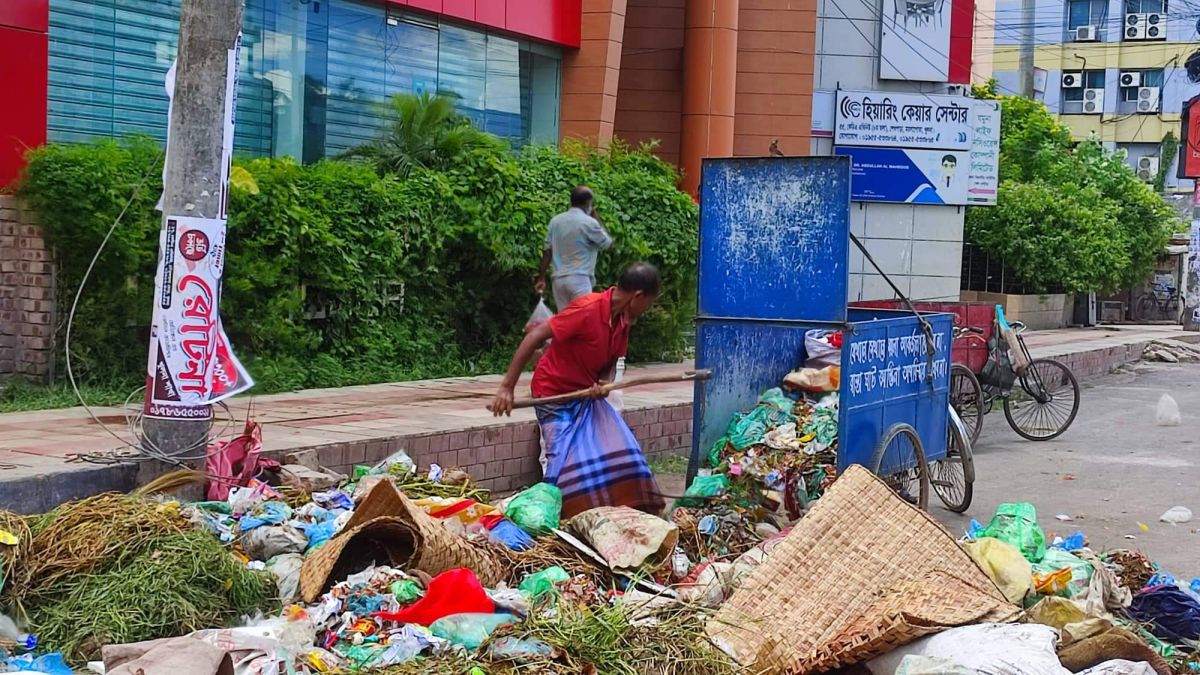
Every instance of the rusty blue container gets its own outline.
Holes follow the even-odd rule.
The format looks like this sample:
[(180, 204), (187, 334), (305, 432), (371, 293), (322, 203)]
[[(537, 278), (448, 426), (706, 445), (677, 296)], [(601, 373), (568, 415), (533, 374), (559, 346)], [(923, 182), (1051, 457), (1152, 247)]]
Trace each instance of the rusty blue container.
[[(944, 458), (946, 450), (952, 314), (926, 314), (933, 349), (930, 355), (921, 320), (909, 312), (877, 309), (848, 309), (850, 230), (850, 163), (845, 157), (798, 157), (794, 158), (724, 158), (704, 160), (701, 184), (696, 365), (713, 371), (712, 379), (696, 383), (693, 417), (693, 445), (688, 478), (693, 477), (705, 452), (723, 436), (734, 414), (753, 408), (761, 391), (779, 385), (786, 374), (804, 364), (804, 336), (809, 329), (842, 330), (838, 471), (854, 463), (870, 467), (876, 444), (889, 426), (902, 421), (916, 428), (929, 462)], [(879, 473), (888, 474), (911, 467), (882, 466)]]

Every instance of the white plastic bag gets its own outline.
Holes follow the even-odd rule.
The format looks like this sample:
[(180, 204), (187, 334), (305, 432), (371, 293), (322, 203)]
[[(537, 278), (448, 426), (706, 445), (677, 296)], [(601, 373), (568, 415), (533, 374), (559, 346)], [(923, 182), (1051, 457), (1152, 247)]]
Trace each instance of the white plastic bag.
[(921, 656), (945, 659), (970, 672), (976, 672), (982, 675), (1071, 675), (1069, 671), (1062, 666), (1056, 652), (1058, 632), (1051, 627), (1034, 624), (977, 624), (952, 629), (921, 639), (869, 661), (866, 666), (875, 675), (895, 675), (906, 656)]
[(1156, 424), (1159, 426), (1179, 426), (1181, 423), (1181, 413), (1177, 403), (1169, 394), (1163, 394), (1158, 401), (1156, 413)]
[(1180, 506), (1175, 506), (1164, 513), (1160, 518), (1161, 522), (1173, 524), (1181, 524), (1190, 522), (1193, 517), (1192, 511), (1186, 507)]
[(947, 658), (916, 655), (907, 655), (901, 662), (894, 675), (976, 675), (978, 671), (966, 668)]
[(524, 328), (525, 334), (530, 332), (553, 317), (553, 313), (545, 303), (543, 299), (540, 298)]
[(1078, 675), (1156, 675), (1156, 671), (1146, 662), (1134, 662), (1126, 660), (1109, 660), (1077, 674)]
[(806, 367), (818, 369), (830, 366), (841, 366), (841, 349), (828, 343), (830, 336), (837, 331), (814, 329), (805, 332)]

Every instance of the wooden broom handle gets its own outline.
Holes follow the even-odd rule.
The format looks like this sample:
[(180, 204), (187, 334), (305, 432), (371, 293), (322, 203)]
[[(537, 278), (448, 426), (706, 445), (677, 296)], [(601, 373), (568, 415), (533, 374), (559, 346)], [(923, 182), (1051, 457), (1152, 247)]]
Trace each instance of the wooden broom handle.
[[(602, 387), (605, 394), (618, 390), (648, 384), (707, 380), (711, 378), (711, 369), (700, 369), (686, 372), (682, 374), (634, 377), (607, 384)], [(561, 403), (590, 397), (591, 388), (542, 398), (526, 398), (516, 399), (513, 403), (513, 409), (533, 407), (540, 405)]]

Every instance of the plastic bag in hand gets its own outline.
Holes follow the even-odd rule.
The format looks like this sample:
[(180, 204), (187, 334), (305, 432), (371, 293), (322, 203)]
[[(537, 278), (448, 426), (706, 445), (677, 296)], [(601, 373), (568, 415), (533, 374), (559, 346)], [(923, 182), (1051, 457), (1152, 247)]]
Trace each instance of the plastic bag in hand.
[(525, 334), (530, 332), (553, 317), (553, 313), (544, 302), (544, 300), (539, 298), (539, 300), (524, 328)]

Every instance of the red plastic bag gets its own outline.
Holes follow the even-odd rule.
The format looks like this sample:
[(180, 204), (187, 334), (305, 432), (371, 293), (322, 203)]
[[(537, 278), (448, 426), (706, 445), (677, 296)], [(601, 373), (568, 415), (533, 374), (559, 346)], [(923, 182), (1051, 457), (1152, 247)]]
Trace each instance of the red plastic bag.
[(412, 605), (395, 612), (382, 612), (374, 614), (376, 618), (403, 623), (414, 623), (427, 626), (442, 617), (464, 613), (491, 613), (495, 611), (495, 607), (474, 572), (466, 568), (457, 568), (442, 573), (431, 580), (423, 598)]
[(260, 470), (278, 469), (280, 465), (277, 461), (259, 456), (262, 450), (262, 434), (260, 425), (252, 420), (247, 419), (243, 434), (231, 440), (218, 442), (208, 447), (205, 471), (210, 477), (207, 489), (207, 498), (211, 501), (224, 501), (228, 497), (231, 487), (248, 485), (250, 480), (257, 476)]

